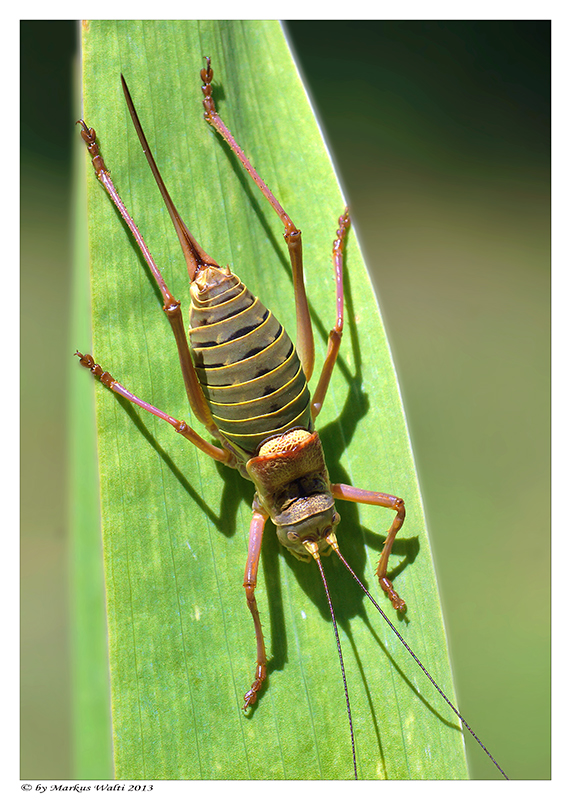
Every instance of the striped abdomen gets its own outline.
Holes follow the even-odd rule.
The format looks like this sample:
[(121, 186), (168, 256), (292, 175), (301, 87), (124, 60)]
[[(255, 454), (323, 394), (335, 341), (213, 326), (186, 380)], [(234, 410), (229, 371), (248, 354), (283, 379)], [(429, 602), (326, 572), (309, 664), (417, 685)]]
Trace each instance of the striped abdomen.
[(248, 454), (255, 454), (259, 444), (268, 437), (298, 426), (311, 430), (310, 397), (305, 376), (295, 349), (286, 332), (274, 316), (244, 285), (235, 275), (214, 267), (208, 267), (200, 271), (191, 285), (190, 340), (196, 372), (217, 427), (230, 442)]

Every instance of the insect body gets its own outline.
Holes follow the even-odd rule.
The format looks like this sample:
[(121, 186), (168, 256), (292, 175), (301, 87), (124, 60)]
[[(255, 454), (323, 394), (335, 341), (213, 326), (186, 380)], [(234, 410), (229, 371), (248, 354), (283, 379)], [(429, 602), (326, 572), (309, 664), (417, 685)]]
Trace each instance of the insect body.
[[(179, 216), (157, 168), (124, 80), (123, 87), (134, 125), (178, 235), (189, 271), (191, 302), (189, 341), (186, 337), (179, 301), (173, 297), (135, 224), (116, 191), (97, 145), (95, 131), (81, 121), (83, 138), (91, 155), (95, 172), (128, 225), (161, 290), (165, 310), (175, 337), (187, 395), (194, 414), (219, 444), (209, 442), (188, 425), (135, 396), (98, 365), (90, 354), (77, 353), (82, 363), (111, 390), (171, 424), (175, 430), (213, 458), (236, 469), (256, 486), (244, 582), (247, 602), (254, 622), (257, 650), (255, 677), (244, 697), (244, 711), (254, 704), (266, 678), (266, 652), (255, 593), (263, 530), (268, 518), (275, 524), (279, 540), (298, 559), (318, 562), (333, 618), (349, 714), (355, 778), (357, 773), (352, 724), (339, 638), (320, 557), (333, 549), (369, 597), (370, 597), (339, 551), (335, 531), (340, 519), (334, 503), (338, 499), (390, 508), (396, 512), (375, 573), (396, 610), (403, 612), (407, 607), (387, 577), (388, 560), (393, 543), (405, 517), (404, 501), (398, 497), (331, 482), (314, 422), (321, 411), (341, 342), (343, 330), (343, 254), (350, 222), (347, 210), (342, 214), (333, 247), (338, 317), (329, 337), (326, 358), (313, 397), (307, 388), (314, 366), (313, 336), (303, 279), (301, 234), (241, 150), (217, 112), (212, 97), (212, 71), (209, 58), (202, 72), (205, 119), (223, 136), (282, 221), (292, 269), (297, 318), (296, 347), (271, 311), (260, 302), (228, 268), (221, 268), (198, 243)], [(389, 625), (411, 653), (390, 621)]]

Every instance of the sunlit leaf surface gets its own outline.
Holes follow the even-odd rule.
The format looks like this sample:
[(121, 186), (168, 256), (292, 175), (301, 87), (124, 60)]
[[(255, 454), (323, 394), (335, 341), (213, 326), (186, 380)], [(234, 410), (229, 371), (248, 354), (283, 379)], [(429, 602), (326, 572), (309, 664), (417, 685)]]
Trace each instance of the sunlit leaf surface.
[[(97, 384), (96, 400), (116, 778), (126, 779), (351, 779), (351, 751), (343, 691), (330, 619), (316, 565), (298, 562), (280, 548), (271, 525), (267, 525), (257, 596), (270, 655), (268, 685), (249, 718), (241, 711), (242, 697), (254, 676), (255, 640), (242, 586), (253, 485), (203, 456), (162, 421), (121, 401)], [(288, 259), (279, 220), (243, 172), (235, 157), (203, 120), (199, 73), (204, 55), (212, 57), (215, 97), (219, 111), (295, 223), (303, 230), (306, 280), (316, 334), (317, 378), (336, 311), (330, 249), (344, 204), (331, 163), (279, 24), (272, 22), (104, 22), (86, 23), (83, 36), (84, 116), (95, 129), (113, 178), (174, 294), (188, 306), (188, 280), (179, 244), (136, 138), (122, 95), (119, 75), (124, 73), (161, 172), (178, 209), (200, 243), (222, 264), (228, 264), (295, 335), (295, 316)], [(349, 238), (346, 268), (346, 331), (342, 352), (319, 425), (332, 480), (394, 493), (406, 499), (408, 517), (389, 564), (397, 587), (410, 610), (399, 620), (375, 582), (374, 570), (392, 511), (338, 502), (342, 520), (337, 533), (343, 552), (447, 693), (453, 692), (430, 552), (399, 393), (376, 302), (353, 231)], [(324, 563), (338, 617), (354, 720), (359, 777), (365, 779), (464, 778), (466, 771), (460, 727), (336, 559), (329, 557)], [(94, 357), (118, 380), (148, 402), (193, 424), (169, 327), (157, 291), (128, 231), (89, 167), (88, 187)]]

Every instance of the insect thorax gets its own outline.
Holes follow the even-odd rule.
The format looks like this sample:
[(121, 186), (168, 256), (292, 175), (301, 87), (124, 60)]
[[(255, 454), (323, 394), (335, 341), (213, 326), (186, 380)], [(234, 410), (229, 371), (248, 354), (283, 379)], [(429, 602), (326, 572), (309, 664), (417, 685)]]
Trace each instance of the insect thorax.
[(321, 443), (317, 433), (297, 428), (273, 437), (262, 445), (258, 455), (247, 462), (246, 469), (257, 489), (257, 500), (270, 516), (276, 527), (280, 542), (300, 558), (307, 560), (307, 551), (303, 545), (303, 540), (311, 540), (320, 543), (335, 527), (340, 518), (335, 509)]

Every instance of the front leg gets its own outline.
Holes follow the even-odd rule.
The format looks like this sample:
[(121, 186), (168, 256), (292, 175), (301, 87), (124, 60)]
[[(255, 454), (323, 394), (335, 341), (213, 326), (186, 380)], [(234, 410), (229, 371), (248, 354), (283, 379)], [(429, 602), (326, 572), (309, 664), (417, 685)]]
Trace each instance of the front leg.
[(250, 527), (249, 536), (248, 554), (243, 585), (246, 591), (246, 597), (248, 606), (253, 618), (255, 629), (257, 649), (256, 670), (254, 682), (245, 695), (243, 710), (245, 711), (256, 702), (258, 693), (262, 687), (267, 675), (266, 667), (267, 661), (263, 634), (255, 594), (255, 589), (257, 581), (257, 575), (264, 527), (268, 518), (267, 514), (259, 509), (255, 499), (253, 515)]
[(394, 609), (402, 613), (406, 612), (406, 604), (394, 589), (392, 582), (386, 576), (389, 557), (395, 538), (405, 519), (405, 508), (404, 501), (400, 498), (379, 492), (373, 492), (342, 484), (331, 484), (331, 490), (334, 498), (360, 503), (375, 505), (387, 508), (393, 509), (396, 514), (387, 536), (379, 561), (376, 572), (380, 585), (390, 599)]

